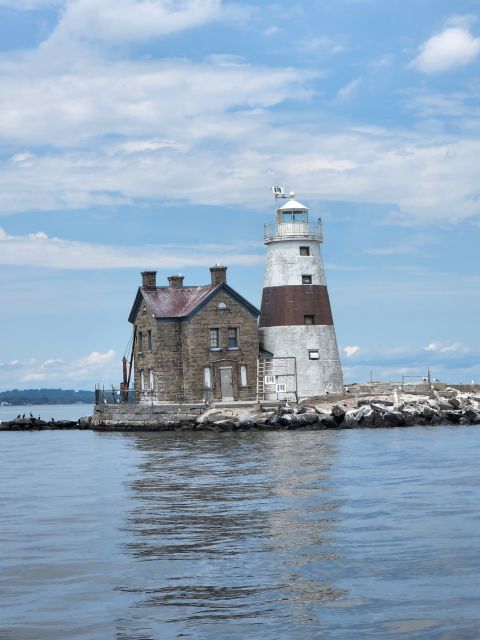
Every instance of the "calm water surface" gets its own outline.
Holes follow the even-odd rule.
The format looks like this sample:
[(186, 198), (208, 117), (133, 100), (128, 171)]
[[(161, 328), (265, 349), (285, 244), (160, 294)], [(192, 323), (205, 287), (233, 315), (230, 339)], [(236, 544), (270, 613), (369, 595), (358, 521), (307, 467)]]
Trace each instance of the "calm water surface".
[(94, 406), (86, 404), (71, 404), (67, 405), (33, 405), (17, 406), (0, 406), (0, 421), (5, 421), (14, 419), (19, 415), (24, 415), (28, 418), (31, 412), (34, 417), (40, 417), (44, 420), (49, 421), (52, 417), (56, 420), (64, 419), (67, 420), (77, 420), (82, 417), (92, 415)]
[(394, 430), (216, 434), (169, 433), (99, 434), (88, 432), (6, 432), (0, 434), (0, 640), (111, 639), (121, 640), (218, 639), (392, 639), (480, 639), (479, 483), (480, 428), (469, 427)]

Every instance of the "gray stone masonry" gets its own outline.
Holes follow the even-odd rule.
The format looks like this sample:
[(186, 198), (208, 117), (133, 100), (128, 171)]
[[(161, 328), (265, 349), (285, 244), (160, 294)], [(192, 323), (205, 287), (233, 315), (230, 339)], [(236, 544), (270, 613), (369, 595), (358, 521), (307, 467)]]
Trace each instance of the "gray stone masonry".
[[(204, 387), (204, 367), (210, 367), (211, 371), (212, 388), (207, 397), (216, 400), (221, 400), (220, 367), (232, 366), (234, 400), (247, 400), (256, 398), (256, 374), (259, 345), (258, 340), (257, 319), (246, 308), (225, 292), (221, 291), (197, 314), (190, 319), (182, 321), (182, 345), (184, 401), (193, 402), (205, 398), (207, 391)], [(228, 328), (238, 329), (238, 348), (228, 349)], [(210, 329), (219, 329), (219, 347), (216, 351), (210, 349)], [(240, 365), (245, 365), (247, 369), (247, 386), (241, 386)], [(224, 303), (227, 308), (218, 308), (220, 303)]]
[[(235, 400), (255, 399), (256, 395), (256, 371), (259, 345), (258, 341), (257, 318), (226, 291), (221, 291), (191, 318), (179, 319), (155, 320), (142, 302), (136, 318), (137, 336), (135, 348), (134, 387), (137, 399), (141, 402), (153, 399), (163, 402), (200, 402), (205, 399), (216, 400), (221, 399), (220, 367), (232, 367), (233, 393)], [(238, 348), (228, 348), (228, 328), (238, 329)], [(210, 329), (219, 329), (219, 347), (215, 350), (210, 349)], [(211, 390), (204, 387), (204, 367), (211, 367)], [(248, 384), (242, 387), (240, 369), (242, 365), (246, 366)], [(148, 331), (152, 336), (152, 349), (148, 348)], [(153, 389), (150, 389), (150, 370), (153, 376)], [(141, 374), (143, 370), (144, 391), (141, 390)], [(219, 303), (224, 303), (225, 308), (219, 308)]]

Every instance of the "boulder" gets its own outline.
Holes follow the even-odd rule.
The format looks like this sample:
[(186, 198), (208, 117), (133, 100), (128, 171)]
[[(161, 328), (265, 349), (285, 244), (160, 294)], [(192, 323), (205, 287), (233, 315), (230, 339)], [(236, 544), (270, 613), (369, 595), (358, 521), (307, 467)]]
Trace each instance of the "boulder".
[(391, 410), (384, 413), (382, 417), (382, 425), (386, 427), (390, 427), (390, 428), (403, 426), (405, 423), (405, 418), (403, 414), (399, 411)]
[(461, 403), (457, 396), (455, 397), (451, 396), (453, 397), (448, 398), (448, 403), (455, 409), (459, 409), (461, 405)]
[(341, 424), (344, 418), (346, 413), (344, 409), (338, 405), (334, 405), (331, 410), (331, 414), (335, 421), (337, 425)]

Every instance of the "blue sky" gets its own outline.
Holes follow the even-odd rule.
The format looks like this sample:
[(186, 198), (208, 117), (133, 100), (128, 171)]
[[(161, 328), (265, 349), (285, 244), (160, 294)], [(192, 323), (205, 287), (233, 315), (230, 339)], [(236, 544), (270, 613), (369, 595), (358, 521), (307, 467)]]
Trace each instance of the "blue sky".
[(400, 380), (403, 375), (424, 375), (429, 366), (433, 376), (452, 382), (480, 380), (479, 285), (480, 182), (479, 178), (480, 4), (479, 0), (339, 0), (257, 3), (211, 0), (0, 0), (0, 294), (1, 298), (0, 388), (52, 386), (83, 388), (119, 382), (122, 356), (131, 332), (127, 319), (143, 268), (157, 268), (160, 284), (173, 272), (185, 274), (185, 284), (207, 284), (210, 264), (226, 262), (230, 284), (256, 305), (260, 304), (264, 265), (263, 224), (274, 215), (270, 186), (281, 183), (324, 220), (327, 277), (346, 382), (374, 379)]

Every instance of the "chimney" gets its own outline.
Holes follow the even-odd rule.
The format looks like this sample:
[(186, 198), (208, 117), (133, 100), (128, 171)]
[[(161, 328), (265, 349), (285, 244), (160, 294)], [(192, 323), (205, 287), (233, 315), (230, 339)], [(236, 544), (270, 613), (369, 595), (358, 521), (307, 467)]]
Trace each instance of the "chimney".
[(168, 277), (169, 287), (177, 289), (183, 288), (183, 284), (184, 276), (180, 275), (173, 275)]
[(227, 267), (218, 264), (210, 268), (211, 276), (211, 282), (212, 286), (217, 286), (221, 284), (226, 284), (226, 275)]
[(156, 290), (156, 271), (145, 271), (141, 273), (142, 277), (142, 287), (146, 290)]

